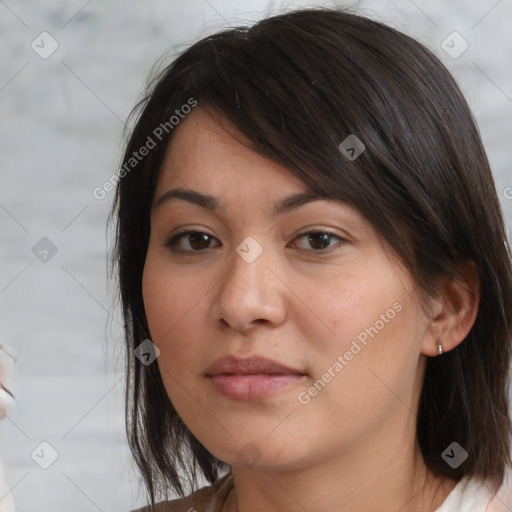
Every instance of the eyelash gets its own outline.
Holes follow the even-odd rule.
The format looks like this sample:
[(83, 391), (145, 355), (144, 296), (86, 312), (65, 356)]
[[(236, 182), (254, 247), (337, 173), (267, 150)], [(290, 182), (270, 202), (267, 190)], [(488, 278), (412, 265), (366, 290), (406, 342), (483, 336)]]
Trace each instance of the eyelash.
[[(204, 232), (193, 230), (185, 230), (172, 236), (165, 244), (168, 247), (174, 252), (178, 254), (193, 253), (199, 253), (211, 247), (201, 250), (191, 250), (177, 249), (176, 246), (180, 240), (188, 235), (198, 234), (202, 235), (206, 235), (212, 239), (216, 239), (214, 236)], [(296, 236), (294, 240), (296, 240), (309, 235), (325, 234), (333, 238), (337, 238), (342, 244), (348, 241), (333, 232), (321, 230), (313, 230), (311, 231), (307, 231)], [(326, 248), (318, 249), (299, 249), (299, 251), (306, 252), (312, 252), (316, 254), (326, 254), (332, 251), (335, 245)]]

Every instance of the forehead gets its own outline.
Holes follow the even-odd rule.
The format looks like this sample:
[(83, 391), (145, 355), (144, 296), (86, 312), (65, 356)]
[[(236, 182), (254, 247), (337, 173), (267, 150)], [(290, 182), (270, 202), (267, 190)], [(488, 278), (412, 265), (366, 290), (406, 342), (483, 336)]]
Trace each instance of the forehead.
[(289, 213), (302, 210), (304, 215), (321, 213), (343, 221), (344, 225), (352, 228), (362, 234), (371, 235), (373, 228), (359, 210), (346, 202), (321, 197), (314, 193), (298, 178), (283, 166), (251, 149), (246, 140), (234, 127), (224, 120), (212, 116), (206, 111), (198, 107), (181, 122), (169, 144), (161, 170), (153, 204), (153, 213), (167, 210), (167, 204), (179, 208), (194, 205), (211, 212), (223, 219), (233, 218), (242, 223), (251, 222), (262, 215), (275, 220)]
[(158, 188), (173, 186), (196, 188), (206, 188), (211, 191), (234, 191), (254, 187), (265, 184), (265, 189), (271, 191), (278, 187), (285, 191), (304, 191), (308, 190), (303, 182), (281, 165), (251, 149), (250, 145), (243, 135), (225, 119), (215, 117), (203, 108), (198, 107), (181, 122), (169, 143), (160, 172)]

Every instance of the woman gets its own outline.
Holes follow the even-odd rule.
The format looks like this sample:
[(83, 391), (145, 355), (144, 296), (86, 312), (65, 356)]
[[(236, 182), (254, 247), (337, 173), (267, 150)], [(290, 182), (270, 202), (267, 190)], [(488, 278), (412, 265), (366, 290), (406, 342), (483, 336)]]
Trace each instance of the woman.
[[(225, 31), (198, 42), (176, 59), (150, 87), (124, 154), (116, 197), (117, 229), (116, 254), (127, 339), (127, 430), (132, 451), (147, 487), (152, 510), (243, 511), (484, 511), (501, 485), (510, 462), (510, 422), (507, 393), (511, 341), (512, 271), (502, 216), (489, 165), (471, 113), (455, 82), (437, 58), (415, 40), (377, 22), (338, 10), (302, 10), (263, 20), (252, 27)], [(172, 489), (182, 498), (154, 505)], [(210, 485), (196, 492), (199, 477)]]

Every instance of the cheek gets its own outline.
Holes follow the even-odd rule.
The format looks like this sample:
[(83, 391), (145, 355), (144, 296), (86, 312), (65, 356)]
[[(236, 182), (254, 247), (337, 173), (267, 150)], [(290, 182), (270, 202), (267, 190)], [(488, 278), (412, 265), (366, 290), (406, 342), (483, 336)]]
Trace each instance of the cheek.
[(174, 331), (182, 328), (190, 323), (189, 314), (193, 313), (194, 305), (200, 305), (200, 300), (204, 293), (200, 282), (194, 281), (192, 286), (190, 279), (186, 277), (186, 273), (178, 271), (169, 263), (165, 253), (156, 248), (149, 248), (145, 264), (142, 281), (142, 289), (146, 316), (152, 336), (157, 340), (163, 340)]
[(190, 393), (195, 396), (198, 392), (194, 387), (196, 383), (194, 377), (199, 370), (197, 353), (201, 351), (194, 345), (194, 333), (197, 329), (197, 313), (201, 308), (197, 295), (201, 291), (194, 287), (184, 286), (183, 279), (175, 272), (171, 274), (164, 268), (158, 266), (157, 262), (149, 258), (145, 266), (142, 285), (146, 316), (152, 342), (159, 348), (160, 352), (157, 362), (167, 395), (180, 414), (189, 407)]
[(163, 266), (158, 264), (158, 260), (149, 253), (144, 268), (142, 283), (142, 291), (146, 316), (152, 341), (156, 344), (164, 356), (177, 333), (186, 328), (191, 323), (187, 316), (187, 312), (193, 299), (188, 292), (188, 288), (183, 286), (177, 273), (171, 273)]
[(420, 344), (424, 327), (413, 303), (409, 302), (406, 296), (395, 295), (395, 297), (382, 297), (369, 307), (362, 313), (346, 317), (347, 324), (339, 337), (336, 346), (324, 352), (330, 356), (324, 359), (322, 368), (316, 377), (323, 381), (327, 380), (331, 377), (327, 373), (330, 369), (336, 376), (319, 395), (323, 394), (324, 405), (333, 411), (338, 411), (334, 415), (340, 417), (354, 417), (371, 424), (376, 415), (384, 414), (402, 402), (411, 403), (420, 354)]
[(380, 400), (387, 391), (384, 382), (392, 388), (402, 388), (411, 381), (417, 365), (422, 331), (425, 326), (420, 317), (417, 308), (406, 287), (388, 267), (375, 264), (362, 272), (344, 275), (337, 280), (332, 279), (323, 286), (323, 294), (317, 283), (310, 286), (307, 296), (308, 304), (312, 304), (317, 314), (295, 315), (300, 323), (299, 329), (308, 338), (313, 381), (320, 379), (317, 402), (344, 404), (341, 409), (352, 408), (361, 409)]
[[(359, 336), (362, 342), (370, 338), (367, 329), (374, 331), (372, 327), (377, 322), (381, 328), (380, 315), (387, 313), (386, 320), (395, 316), (396, 312), (393, 308), (393, 304), (401, 299), (403, 291), (391, 277), (388, 269), (377, 272), (373, 266), (352, 272), (334, 272), (320, 280), (305, 281), (300, 293), (304, 299), (297, 302), (293, 315), (300, 328), (312, 343), (322, 345), (322, 350), (342, 352), (350, 347), (352, 341)], [(387, 271), (387, 279), (382, 278), (385, 271)]]
[(188, 363), (193, 361), (193, 351), (191, 343), (194, 338), (192, 333), (198, 328), (198, 321), (202, 308), (201, 300), (206, 292), (199, 286), (190, 286), (190, 282), (177, 272), (172, 272), (164, 265), (160, 265), (157, 259), (148, 254), (143, 274), (142, 287), (145, 311), (152, 341), (161, 350), (160, 362), (179, 367), (179, 363)]

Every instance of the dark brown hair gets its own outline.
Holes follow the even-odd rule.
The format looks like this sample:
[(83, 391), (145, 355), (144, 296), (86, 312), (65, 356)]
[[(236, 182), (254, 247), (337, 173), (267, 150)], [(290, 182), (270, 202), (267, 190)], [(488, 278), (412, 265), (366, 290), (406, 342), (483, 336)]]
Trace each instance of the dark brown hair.
[[(488, 161), (469, 107), (448, 71), (430, 51), (410, 37), (380, 23), (342, 10), (308, 9), (268, 18), (250, 27), (227, 30), (201, 40), (182, 53), (149, 84), (146, 95), (134, 111), (138, 116), (121, 163), (124, 167), (157, 128), (192, 99), (230, 122), (249, 142), (252, 148), (286, 167), (314, 193), (348, 203), (358, 208), (407, 266), (423, 297), (436, 296), (440, 276), (458, 277), (457, 263), (470, 259), (476, 264), (481, 284), (481, 300), (475, 324), (462, 344), (439, 357), (429, 358), (417, 417), (417, 437), (427, 466), (436, 474), (459, 479), (466, 475), (484, 480), (494, 490), (501, 485), (510, 457), (511, 428), (507, 392), (511, 351), (512, 269), (502, 215)], [(208, 452), (184, 425), (166, 394), (157, 364), (145, 366), (134, 357), (134, 348), (150, 335), (145, 315), (141, 282), (150, 231), (150, 211), (159, 172), (167, 145), (177, 126), (166, 131), (157, 145), (119, 180), (112, 214), (118, 213), (114, 263), (117, 267), (127, 343), (126, 415), (129, 443), (148, 490), (151, 502), (171, 488), (184, 496), (186, 480), (193, 489), (200, 473), (212, 484), (226, 465)], [(455, 470), (445, 463), (440, 454), (455, 440), (468, 452), (468, 459)], [(337, 147), (351, 133), (367, 147), (359, 157), (350, 161)]]

